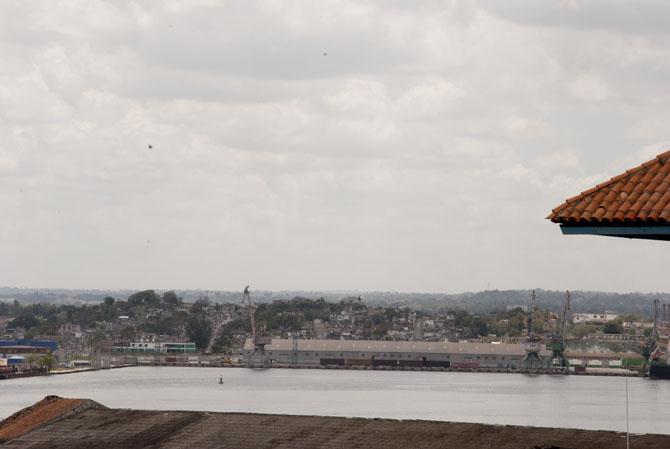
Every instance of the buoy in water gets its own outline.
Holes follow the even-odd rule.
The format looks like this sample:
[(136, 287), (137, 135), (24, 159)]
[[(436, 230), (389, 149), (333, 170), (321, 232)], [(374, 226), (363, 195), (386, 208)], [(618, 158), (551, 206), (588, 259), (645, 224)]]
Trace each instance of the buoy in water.
[(223, 377), (221, 376), (220, 375), (219, 384), (223, 384), (224, 383), (223, 381)]

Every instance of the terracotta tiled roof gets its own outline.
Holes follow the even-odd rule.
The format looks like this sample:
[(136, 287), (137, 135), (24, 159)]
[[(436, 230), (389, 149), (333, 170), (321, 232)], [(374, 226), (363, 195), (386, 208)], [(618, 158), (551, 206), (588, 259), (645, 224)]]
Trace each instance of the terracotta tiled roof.
[(103, 407), (99, 404), (90, 400), (61, 398), (57, 396), (48, 396), (40, 401), (15, 413), (11, 416), (0, 422), (0, 443), (12, 439), (16, 438), (33, 430), (38, 427), (54, 421), (58, 419), (87, 409)]
[(666, 225), (670, 223), (670, 150), (648, 161), (586, 191), (579, 195), (569, 199), (563, 204), (555, 208), (547, 218), (556, 223), (571, 224), (607, 224)]

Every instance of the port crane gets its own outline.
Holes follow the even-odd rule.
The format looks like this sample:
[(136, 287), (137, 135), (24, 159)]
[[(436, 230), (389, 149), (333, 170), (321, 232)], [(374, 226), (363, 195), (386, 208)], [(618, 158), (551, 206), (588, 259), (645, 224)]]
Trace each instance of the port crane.
[(649, 337), (647, 346), (649, 354), (648, 361), (649, 366), (657, 362), (664, 354), (664, 353), (660, 348), (658, 344), (658, 329), (659, 307), (659, 299), (653, 299), (653, 325), (651, 333)]
[(566, 343), (566, 334), (568, 318), (569, 311), (571, 310), (571, 296), (570, 291), (566, 291), (563, 314), (561, 322), (560, 339), (560, 352), (561, 362), (564, 367), (568, 367), (568, 362), (565, 357)]
[(244, 289), (243, 294), (242, 305), (247, 307), (249, 313), (252, 335), (252, 341), (253, 347), (247, 359), (247, 367), (258, 368), (268, 367), (270, 364), (270, 359), (264, 347), (271, 344), (271, 338), (262, 327), (259, 331), (255, 318), (256, 306), (253, 302), (249, 290), (248, 284)]
[(540, 369), (544, 367), (544, 363), (540, 355), (540, 351), (542, 350), (542, 345), (538, 338), (535, 334), (533, 326), (533, 320), (536, 309), (536, 294), (534, 289), (531, 293), (531, 308), (528, 323), (528, 334), (527, 341), (523, 345), (526, 354), (522, 362), (523, 369)]

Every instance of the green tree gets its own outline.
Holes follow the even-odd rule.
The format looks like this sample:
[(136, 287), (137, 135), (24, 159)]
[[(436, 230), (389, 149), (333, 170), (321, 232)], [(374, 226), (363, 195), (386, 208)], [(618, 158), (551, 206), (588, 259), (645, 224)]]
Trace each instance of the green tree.
[(21, 315), (17, 317), (9, 323), (8, 327), (15, 329), (19, 327), (27, 330), (40, 324), (40, 322), (31, 312), (26, 310)]
[(203, 313), (208, 309), (211, 304), (210, 300), (206, 297), (201, 297), (194, 303), (191, 309), (192, 313)]
[(156, 294), (154, 290), (143, 290), (145, 291), (140, 291), (133, 294), (128, 297), (128, 303), (133, 306), (144, 305), (158, 305), (160, 302), (160, 297)]
[(573, 336), (578, 338), (582, 338), (587, 335), (595, 332), (598, 330), (598, 326), (593, 325), (589, 324), (580, 324), (572, 327), (570, 329)]
[(228, 334), (220, 333), (216, 338), (212, 346), (212, 352), (217, 353), (229, 353), (233, 342), (232, 338)]
[(181, 334), (183, 327), (184, 319), (181, 314), (175, 314), (162, 318), (154, 323), (148, 323), (144, 326), (148, 332), (159, 334), (177, 336)]
[(603, 328), (603, 332), (606, 334), (622, 334), (624, 330), (623, 325), (620, 320), (611, 320), (606, 323)]
[(525, 317), (525, 313), (519, 309), (515, 309), (520, 313), (515, 313), (510, 316), (508, 324), (508, 333), (510, 336), (517, 337), (523, 335), (525, 327), (525, 323), (526, 319)]
[(36, 354), (29, 354), (26, 358), (25, 360), (29, 365), (33, 365), (38, 364), (41, 358), (40, 355)]
[(54, 366), (56, 361), (52, 354), (47, 354), (40, 358), (38, 362), (41, 367), (47, 367), (50, 369)]
[(373, 327), (372, 331), (372, 335), (374, 339), (383, 339), (387, 334), (389, 329), (388, 325), (384, 323)]
[(107, 321), (111, 321), (114, 317), (114, 309), (115, 299), (109, 296), (104, 298), (102, 308), (102, 315), (103, 319)]
[(130, 326), (128, 326), (121, 330), (120, 337), (121, 335), (122, 340), (127, 341), (125, 342), (130, 342), (134, 340), (136, 335), (136, 331), (134, 327)]
[(92, 307), (84, 305), (84, 306), (74, 308), (70, 320), (75, 323), (80, 325), (83, 328), (88, 328), (95, 327), (96, 323), (102, 319), (102, 311), (97, 307)]
[(196, 314), (188, 318), (186, 326), (186, 332), (189, 340), (195, 343), (197, 349), (201, 351), (206, 349), (212, 334), (212, 326), (210, 322), (204, 314)]
[(174, 291), (170, 290), (170, 291), (165, 292), (162, 297), (162, 302), (166, 305), (170, 307), (177, 307), (181, 305), (182, 301), (177, 295)]
[(489, 327), (487, 322), (485, 318), (479, 317), (473, 319), (472, 325), (472, 329), (473, 333), (477, 336), (484, 336), (488, 335), (489, 331)]

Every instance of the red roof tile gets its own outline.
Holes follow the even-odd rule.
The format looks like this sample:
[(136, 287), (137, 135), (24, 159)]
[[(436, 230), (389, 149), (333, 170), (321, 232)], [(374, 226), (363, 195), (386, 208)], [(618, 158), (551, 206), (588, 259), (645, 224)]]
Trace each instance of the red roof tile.
[(38, 427), (73, 413), (79, 412), (91, 408), (98, 408), (103, 406), (93, 401), (89, 400), (63, 398), (56, 396), (48, 396), (38, 402), (17, 412), (4, 420), (0, 421), (0, 444), (5, 441), (15, 438), (29, 432)]
[(670, 151), (666, 151), (653, 159), (627, 171), (576, 196), (568, 199), (565, 203), (555, 208), (547, 218), (556, 223), (571, 224), (598, 224), (602, 225), (613, 224), (662, 225), (670, 224)]

